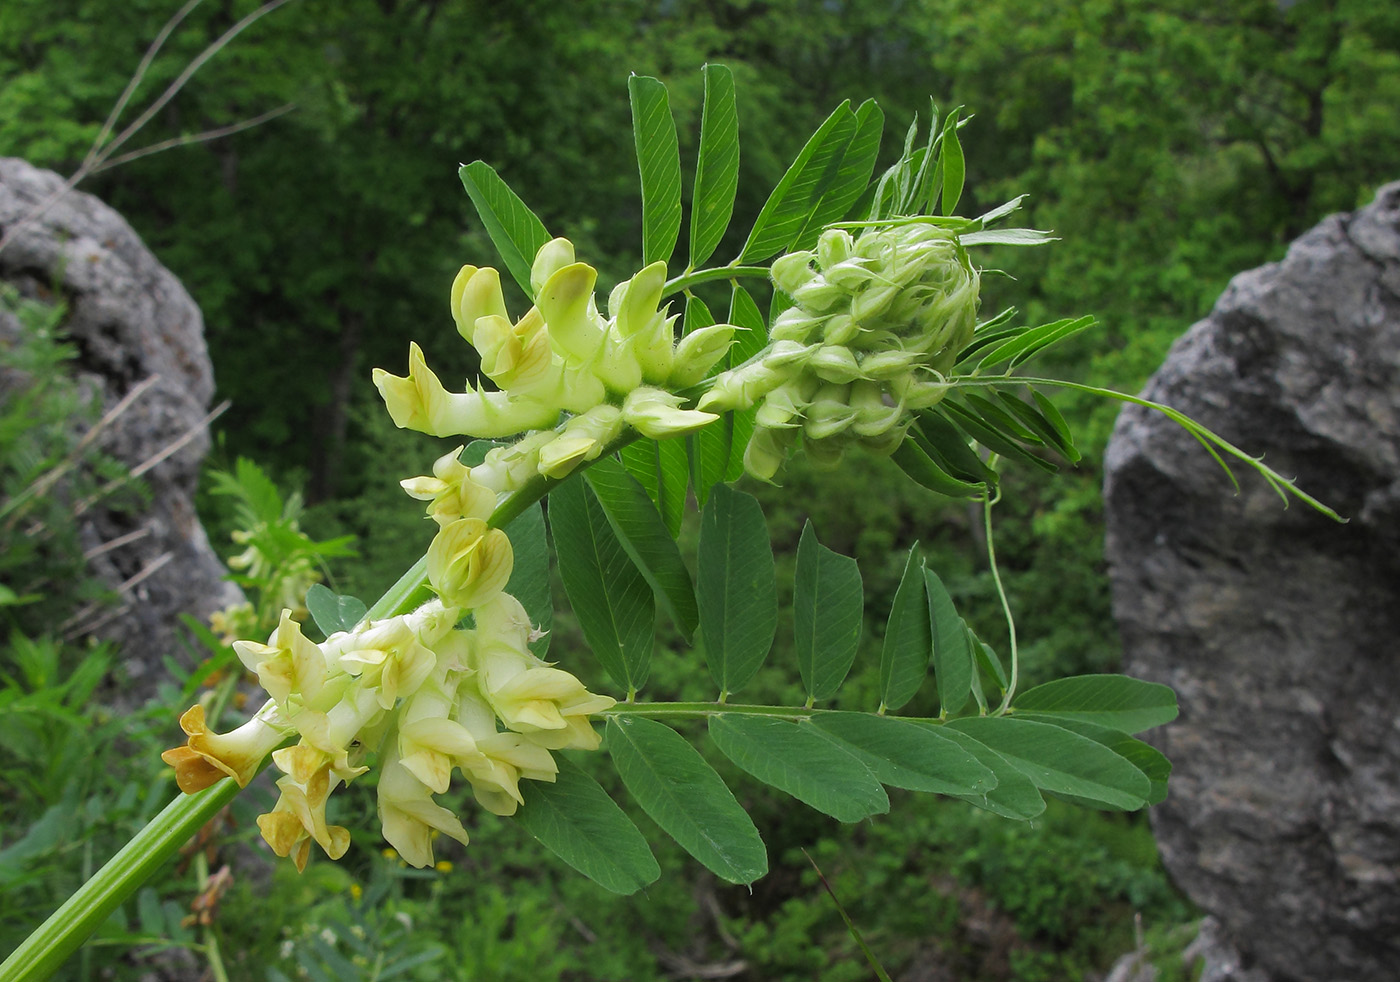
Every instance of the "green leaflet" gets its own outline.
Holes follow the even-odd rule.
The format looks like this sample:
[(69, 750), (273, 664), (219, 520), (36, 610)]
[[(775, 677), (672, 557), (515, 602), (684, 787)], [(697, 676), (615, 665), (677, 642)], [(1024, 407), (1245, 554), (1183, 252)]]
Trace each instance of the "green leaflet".
[(882, 784), (914, 791), (948, 794), (980, 796), (996, 788), (998, 783), (996, 775), (956, 741), (936, 727), (894, 718), (864, 713), (837, 712), (820, 714), (799, 725), (811, 727), (862, 762)]
[(737, 766), (764, 783), (780, 789), (817, 810), (847, 823), (888, 811), (889, 801), (882, 787), (865, 765), (811, 728), (769, 717), (723, 714), (710, 717), (709, 733), (718, 748)]
[(958, 794), (954, 796), (973, 805), (1006, 818), (1027, 821), (1045, 811), (1045, 802), (1035, 784), (1006, 758), (985, 745), (948, 726), (939, 729), (940, 734), (952, 740), (994, 773), (997, 780), (996, 786), (985, 794)]
[(1025, 330), (994, 348), (979, 361), (979, 369), (984, 371), (1001, 362), (1007, 362), (1008, 369), (1028, 359), (1040, 351), (1094, 325), (1094, 318), (1088, 315), (1077, 318), (1066, 318)]
[(884, 113), (873, 100), (867, 100), (855, 112), (855, 129), (849, 141), (828, 166), (828, 174), (819, 185), (821, 193), (804, 225), (787, 251), (813, 248), (825, 226), (845, 217), (868, 187), (879, 150), (884, 126)]
[(599, 784), (562, 755), (556, 755), (559, 771), (554, 783), (526, 781), (520, 785), (525, 802), (517, 817), (533, 836), (572, 867), (610, 891), (621, 894), (629, 894), (659, 879), (660, 869), (643, 835), (606, 793)]
[[(726, 413), (717, 421), (686, 437), (686, 444), (690, 466), (690, 480), (695, 490), (698, 504), (703, 508), (708, 498), (710, 490), (716, 483), (725, 480), (732, 448), (735, 413)], [(683, 327), (684, 334), (712, 325), (716, 322), (708, 307), (698, 296), (687, 297)], [(732, 366), (733, 348), (715, 368), (721, 370)]]
[(946, 119), (942, 133), (940, 159), (942, 167), (942, 190), (941, 213), (945, 215), (952, 215), (956, 208), (963, 190), (965, 175), (965, 160), (957, 133), (959, 123), (956, 109)]
[[(736, 326), (736, 340), (728, 355), (730, 366), (738, 366), (762, 350), (768, 342), (767, 325), (762, 313), (747, 289), (735, 283), (732, 290), (728, 322)], [(757, 407), (748, 410), (734, 412), (728, 415), (731, 427), (729, 458), (725, 473), (725, 481), (735, 481), (743, 474), (743, 455), (753, 431)]]
[(681, 219), (681, 174), (677, 133), (665, 85), (655, 78), (633, 75), (628, 80), (635, 143), (638, 160), (642, 195), (643, 229), (643, 265), (669, 260), (677, 241)]
[(1166, 723), (1176, 718), (1178, 711), (1175, 693), (1167, 686), (1120, 675), (1085, 675), (1058, 679), (1018, 694), (1013, 708), (1016, 713), (1028, 712), (1090, 722), (1130, 734), (1141, 732)]
[(688, 644), (698, 625), (698, 612), (691, 578), (674, 540), (645, 490), (615, 458), (597, 460), (584, 474), (628, 556), (647, 581)]
[(774, 640), (777, 618), (776, 579), (770, 540), (760, 505), (753, 497), (718, 483), (701, 514), (697, 587), (700, 625), (709, 671), (724, 696), (739, 689), (759, 670)]
[(912, 699), (926, 677), (932, 649), (927, 597), (922, 573), (923, 563), (918, 555), (916, 542), (910, 550), (888, 619), (881, 653), (880, 676), (881, 710), (897, 711)]
[(644, 811), (689, 853), (722, 879), (734, 883), (750, 883), (767, 873), (767, 854), (759, 833), (728, 787), (690, 742), (662, 723), (636, 716), (614, 716), (607, 723), (608, 750), (625, 785)]
[(821, 125), (809, 140), (777, 185), (762, 208), (739, 257), (740, 264), (763, 260), (787, 249), (801, 231), (824, 191), (823, 180), (829, 183), (828, 169), (838, 165), (857, 128), (856, 118), (847, 99)]
[(924, 584), (927, 594), (932, 644), (932, 659), (942, 715), (954, 715), (962, 709), (970, 694), (974, 669), (973, 656), (965, 626), (941, 580), (933, 570), (924, 567)]
[(739, 164), (739, 134), (734, 82), (731, 71), (725, 66), (708, 64), (703, 67), (704, 101), (695, 184), (690, 216), (690, 265), (697, 268), (710, 257), (718, 246), (731, 219), (737, 188)]
[[(1156, 748), (1121, 731), (1083, 720), (1033, 713), (1017, 714), (1018, 718), (1055, 725), (1093, 740), (1123, 757), (1144, 773), (1150, 783), (1149, 805), (1165, 800), (1172, 767), (1170, 761)], [(1089, 807), (1100, 807), (1094, 802), (1063, 795), (1061, 796)]]
[(549, 516), (562, 582), (589, 645), (611, 677), (631, 694), (642, 687), (647, 677), (655, 631), (655, 611), (652, 589), (620, 543), (597, 497), (584, 480), (568, 480), (554, 487), (549, 498)]
[(809, 521), (804, 526), (797, 552), (793, 602), (795, 646), (799, 670), (804, 685), (812, 701), (834, 696), (849, 671), (857, 653), (863, 621), (863, 593), (861, 576), (855, 560), (837, 553), (819, 543)]
[(352, 630), (367, 612), (366, 604), (352, 596), (336, 594), (322, 584), (312, 584), (306, 593), (305, 604), (317, 627), (328, 637), (333, 633)]
[(628, 473), (636, 479), (656, 506), (672, 539), (678, 536), (683, 521), (689, 478), (686, 441), (678, 439), (661, 440), (640, 439), (622, 448), (620, 458)]
[(496, 247), (507, 269), (527, 296), (533, 300), (534, 294), (530, 280), (530, 270), (537, 252), (551, 238), (544, 225), (510, 188), (489, 164), (479, 160), (461, 167), (459, 175), (493, 243)]
[(1028, 777), (1042, 790), (1094, 801), (1101, 807), (1123, 810), (1135, 810), (1144, 806), (1151, 792), (1149, 779), (1130, 762), (1097, 742), (1062, 728), (1043, 723), (1007, 717), (966, 717), (948, 722), (947, 727), (970, 737), (997, 752)]
[(970, 498), (979, 496), (985, 491), (985, 486), (964, 481), (951, 475), (923, 449), (912, 436), (908, 436), (896, 449), (892, 455), (894, 461), (907, 476), (926, 489), (951, 498)]

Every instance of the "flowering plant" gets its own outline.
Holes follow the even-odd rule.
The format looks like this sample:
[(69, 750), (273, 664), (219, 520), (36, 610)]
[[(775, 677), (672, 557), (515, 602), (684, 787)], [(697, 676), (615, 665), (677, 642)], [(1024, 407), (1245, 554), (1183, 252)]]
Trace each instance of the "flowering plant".
[[(840, 105), (813, 135), (770, 196), (734, 261), (706, 267), (730, 221), (738, 173), (737, 115), (731, 74), (708, 65), (685, 270), (667, 275), (682, 219), (680, 158), (666, 88), (654, 78), (629, 79), (642, 188), (643, 267), (598, 304), (595, 270), (544, 225), (485, 162), (463, 166), (462, 181), (529, 308), (513, 319), (497, 268), (464, 265), (446, 293), (457, 334), (477, 351), (484, 382), (451, 392), (412, 343), (405, 377), (376, 368), (373, 379), (394, 422), (456, 443), (403, 489), (424, 505), (435, 532), (423, 558), (371, 608), (323, 590), (306, 601), (326, 639), (317, 643), (287, 611), (268, 640), (238, 640), (234, 649), (269, 697), (244, 724), (218, 734), (197, 704), (179, 718), (187, 742), (165, 754), (186, 796), (176, 800), (0, 968), (0, 980), (45, 978), (97, 922), (271, 761), (281, 797), (257, 823), (270, 848), (304, 868), (315, 846), (334, 860), (348, 849), (350, 832), (327, 817), (331, 792), (376, 768), (381, 832), (408, 864), (430, 866), (437, 834), (468, 842), (462, 818), (438, 801), (459, 772), (483, 809), (517, 817), (546, 847), (609, 890), (631, 893), (660, 876), (646, 840), (597, 782), (560, 752), (605, 749), (635, 802), (696, 859), (726, 881), (749, 884), (768, 869), (761, 835), (719, 775), (669, 722), (701, 718), (715, 747), (744, 772), (843, 822), (887, 812), (886, 786), (949, 795), (1015, 820), (1037, 816), (1047, 793), (1098, 808), (1137, 810), (1165, 797), (1169, 762), (1135, 734), (1175, 718), (1170, 689), (1117, 675), (1071, 677), (1019, 692), (1016, 632), (996, 568), (990, 517), (1006, 461), (1046, 467), (1079, 459), (1069, 428), (1043, 389), (1061, 385), (1137, 403), (1135, 396), (1016, 372), (1032, 356), (1091, 325), (1088, 317), (1020, 326), (1011, 311), (982, 317), (976, 245), (1046, 243), (1044, 231), (995, 227), (1017, 209), (1019, 198), (974, 219), (954, 216), (965, 179), (958, 112), (934, 121), (922, 146), (912, 126), (896, 163), (872, 182), (884, 120), (876, 104)], [(778, 630), (776, 575), (762, 511), (754, 498), (729, 486), (742, 473), (774, 481), (793, 452), (833, 466), (854, 446), (891, 456), (909, 477), (939, 495), (981, 500), (993, 573), (1009, 628), (1005, 659), (967, 627), (939, 578), (912, 549), (886, 622), (875, 706), (830, 708), (857, 655), (864, 614), (859, 568), (804, 529), (797, 556), (793, 631), (805, 703), (750, 705), (734, 699), (760, 669)], [(644, 701), (658, 606), (702, 652), (717, 695), (709, 702)], [(559, 573), (586, 639), (618, 695), (591, 692), (576, 676), (577, 652), (551, 663), (545, 498)], [(1269, 468), (1170, 408), (1159, 406), (1216, 454), (1245, 461), (1281, 492), (1328, 511)], [(690, 496), (701, 506), (698, 561), (692, 573), (675, 541)], [(731, 302), (721, 323), (694, 291), (705, 284), (727, 284)], [(937, 714), (898, 716), (931, 678)], [(774, 297), (766, 315), (744, 282), (771, 281)]]

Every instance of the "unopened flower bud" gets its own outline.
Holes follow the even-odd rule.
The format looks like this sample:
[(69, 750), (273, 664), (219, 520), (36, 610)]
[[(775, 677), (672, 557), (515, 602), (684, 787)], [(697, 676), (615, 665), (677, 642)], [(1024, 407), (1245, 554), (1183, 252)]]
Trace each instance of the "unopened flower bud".
[(762, 480), (770, 481), (782, 466), (794, 439), (795, 430), (774, 429), (756, 426), (746, 447), (743, 460), (745, 469), (748, 473)]
[(772, 263), (770, 271), (771, 278), (776, 286), (785, 293), (792, 296), (815, 277), (816, 273), (810, 267), (815, 254), (810, 251), (800, 251), (783, 255)]
[(708, 412), (680, 409), (681, 397), (665, 390), (648, 387), (640, 387), (629, 393), (623, 403), (622, 416), (624, 421), (648, 438), (663, 439), (693, 432), (718, 419), (717, 415)]
[(673, 366), (666, 382), (667, 387), (673, 390), (686, 389), (701, 382), (709, 372), (725, 355), (732, 344), (736, 327), (728, 324), (717, 324), (695, 330), (681, 339), (675, 348)]
[(846, 260), (851, 255), (854, 243), (851, 234), (843, 229), (827, 229), (819, 236), (816, 252), (817, 261), (823, 270), (829, 269)]
[(833, 306), (847, 297), (847, 290), (826, 280), (821, 274), (814, 274), (812, 278), (795, 290), (792, 294), (794, 300), (801, 306), (810, 311), (820, 313), (829, 311)]
[(838, 313), (828, 317), (825, 322), (822, 336), (826, 343), (832, 345), (849, 345), (861, 335), (861, 326), (849, 313)]
[(825, 315), (815, 315), (798, 306), (785, 311), (774, 320), (769, 335), (773, 341), (786, 340), (804, 344), (811, 340), (812, 336), (829, 318)]
[(826, 384), (820, 388), (807, 408), (805, 414), (804, 433), (814, 440), (824, 440), (843, 432), (850, 427), (855, 417), (855, 411), (849, 404), (849, 385)]
[(838, 345), (827, 344), (815, 349), (807, 363), (807, 368), (824, 381), (841, 384), (849, 383), (863, 376), (862, 364), (858, 361), (850, 348)]
[(856, 414), (851, 429), (857, 436), (868, 437), (880, 435), (895, 427), (905, 412), (903, 406), (888, 402), (882, 387), (877, 383), (866, 381), (857, 381), (852, 385), (849, 400)]

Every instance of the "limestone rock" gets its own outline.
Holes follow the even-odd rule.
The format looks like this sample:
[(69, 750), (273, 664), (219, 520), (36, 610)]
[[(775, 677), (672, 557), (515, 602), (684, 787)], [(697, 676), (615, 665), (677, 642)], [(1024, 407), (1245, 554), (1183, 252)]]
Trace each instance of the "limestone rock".
[[(122, 645), (126, 670), (135, 693), (149, 691), (164, 656), (179, 650), (177, 616), (184, 611), (202, 618), (239, 597), (237, 589), (222, 579), (226, 572), (211, 548), (192, 505), (198, 467), (210, 444), (205, 418), (215, 388), (199, 309), (177, 279), (157, 261), (122, 217), (90, 194), (70, 192), (34, 221), (20, 227), (19, 222), (64, 184), (60, 177), (15, 158), (0, 158), (0, 236), (12, 228), (13, 238), (0, 253), (0, 277), (30, 296), (60, 295), (68, 306), (62, 329), (79, 351), (74, 370), (107, 412), (135, 392), (126, 409), (101, 431), (98, 448), (130, 469), (149, 467), (141, 476), (150, 492), (150, 506), (139, 514), (119, 514), (98, 504), (82, 516), (81, 539), (88, 552), (130, 535), (127, 542), (93, 557), (90, 568), (122, 596), (117, 611), (93, 611), (78, 626)], [(11, 317), (7, 334), (19, 330)]]
[(1182, 703), (1181, 719), (1151, 736), (1174, 762), (1170, 797), (1152, 813), (1166, 867), (1194, 901), (1218, 918), (1241, 954), (1241, 967), (1273, 980), (1393, 980), (1400, 965), (1400, 579), (1400, 187), (1399, 182), (1382, 188), (1373, 204), (1354, 214), (1329, 217), (1294, 243), (1282, 261), (1236, 276), (1211, 313), (1179, 340), (1143, 395), (1182, 410), (1250, 453), (1264, 452), (1273, 467), (1351, 519), (1340, 526), (1295, 502), (1287, 510), (1261, 479), (1241, 467), (1238, 496), (1199, 443), (1163, 417), (1131, 406), (1120, 417), (1106, 456), (1107, 551), (1127, 673), (1172, 685)]

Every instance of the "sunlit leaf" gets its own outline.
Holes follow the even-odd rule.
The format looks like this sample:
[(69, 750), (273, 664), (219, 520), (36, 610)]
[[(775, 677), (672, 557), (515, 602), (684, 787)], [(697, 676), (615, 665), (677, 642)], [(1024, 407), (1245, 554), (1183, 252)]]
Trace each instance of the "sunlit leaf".
[(882, 709), (894, 711), (905, 705), (919, 689), (927, 674), (932, 649), (927, 598), (923, 574), (923, 565), (915, 543), (910, 550), (887, 622), (880, 663), (880, 689)]
[(646, 580), (688, 644), (698, 624), (698, 612), (691, 578), (678, 549), (661, 516), (641, 485), (614, 458), (599, 459), (584, 475), (630, 559)]
[(1178, 714), (1176, 695), (1170, 687), (1121, 675), (1102, 674), (1076, 676), (1058, 679), (1025, 691), (1015, 698), (1015, 712), (1030, 712), (1086, 721), (1132, 734), (1171, 722)]
[(1008, 717), (979, 717), (952, 719), (946, 727), (975, 739), (1007, 759), (1043, 790), (1090, 800), (1114, 809), (1135, 810), (1144, 806), (1151, 792), (1149, 779), (1127, 760), (1095, 741), (1050, 724)]
[(610, 676), (630, 693), (641, 688), (647, 678), (655, 630), (655, 610), (652, 589), (622, 546), (594, 492), (584, 480), (569, 480), (557, 485), (549, 496), (549, 518), (558, 560), (560, 577), (588, 644)]
[(734, 83), (730, 69), (721, 65), (708, 64), (703, 67), (704, 99), (695, 186), (690, 218), (690, 264), (697, 268), (712, 255), (722, 238), (731, 218), (737, 187), (739, 163), (739, 135)]
[(697, 586), (701, 635), (710, 672), (721, 693), (733, 693), (749, 681), (761, 666), (774, 640), (777, 620), (776, 577), (769, 535), (760, 505), (754, 497), (719, 483), (713, 490), (701, 516)]
[(521, 790), (526, 802), (516, 816), (530, 834), (575, 869), (614, 893), (631, 894), (657, 880), (661, 871), (642, 834), (597, 782), (565, 757), (556, 755), (559, 771), (555, 782), (521, 781)]
[(740, 254), (739, 261), (745, 263), (760, 261), (787, 249), (802, 229), (824, 190), (822, 183), (834, 160), (838, 160), (856, 130), (856, 119), (848, 100), (840, 105), (814, 133), (767, 199)]
[(607, 727), (608, 750), (625, 785), (644, 811), (688, 852), (719, 877), (731, 883), (751, 883), (768, 872), (766, 849), (752, 821), (719, 776), (689, 741), (664, 724), (636, 716), (611, 717)]
[(552, 238), (543, 224), (487, 163), (479, 160), (461, 167), (459, 175), (482, 221), (506, 268), (528, 297), (535, 298), (529, 276), (537, 251)]
[(718, 748), (736, 765), (754, 777), (843, 822), (854, 822), (889, 809), (889, 801), (882, 787), (863, 763), (809, 728), (774, 718), (733, 714), (711, 716), (708, 732)]
[(633, 122), (634, 139), (639, 166), (642, 194), (643, 228), (643, 265), (669, 260), (677, 241), (681, 219), (681, 173), (677, 133), (665, 85), (654, 77), (632, 75), (628, 80)]
[(862, 762), (882, 784), (914, 791), (949, 794), (983, 795), (998, 786), (996, 776), (955, 740), (942, 733), (940, 728), (868, 713), (837, 712), (819, 714), (803, 725), (814, 727)]
[(797, 551), (793, 601), (795, 646), (799, 670), (805, 688), (812, 700), (827, 699), (836, 693), (851, 667), (859, 645), (863, 616), (862, 580), (856, 561), (837, 553), (818, 542), (809, 521), (804, 527)]
[(820, 196), (803, 226), (788, 251), (813, 248), (824, 226), (846, 216), (862, 193), (868, 188), (880, 146), (884, 123), (884, 114), (873, 100), (868, 100), (855, 111), (855, 130), (839, 157), (833, 159), (828, 169), (829, 179), (824, 179)]

